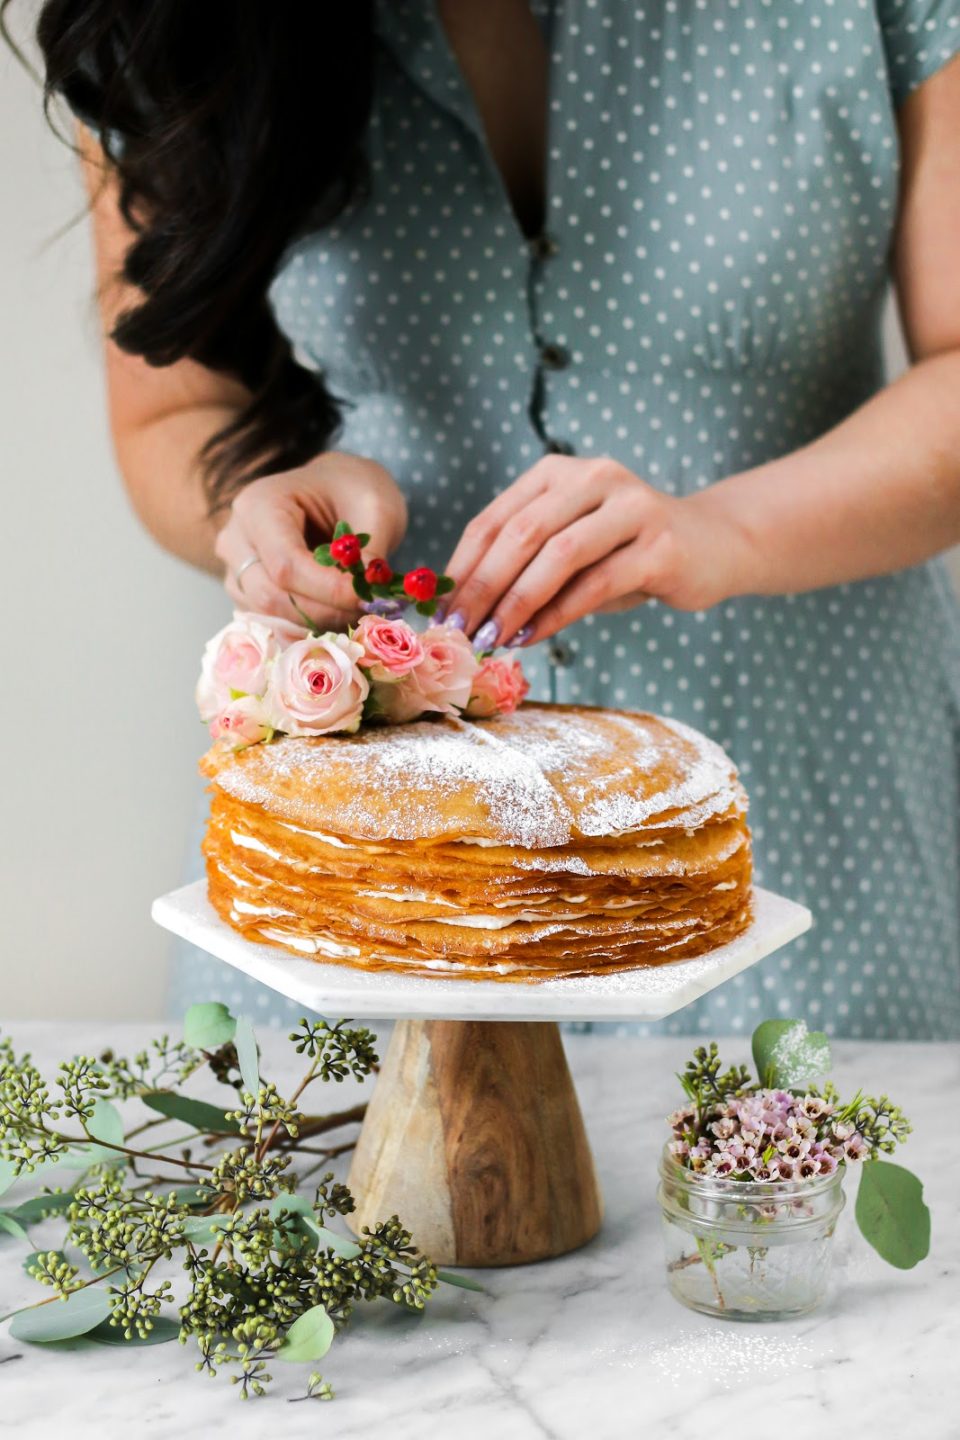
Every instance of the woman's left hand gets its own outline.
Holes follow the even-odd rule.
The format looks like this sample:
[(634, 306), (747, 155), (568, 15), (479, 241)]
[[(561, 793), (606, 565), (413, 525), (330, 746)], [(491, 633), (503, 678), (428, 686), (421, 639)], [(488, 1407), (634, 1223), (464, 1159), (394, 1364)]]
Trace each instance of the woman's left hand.
[(469, 522), (445, 570), (457, 583), (447, 602), (447, 623), (460, 624), (481, 650), (507, 643), (528, 644), (541, 640), (592, 612), (625, 610), (654, 598), (681, 610), (699, 610), (749, 589), (749, 538), (721, 498), (722, 485), (680, 498), (661, 493), (611, 458), (581, 459), (551, 455), (538, 462)]

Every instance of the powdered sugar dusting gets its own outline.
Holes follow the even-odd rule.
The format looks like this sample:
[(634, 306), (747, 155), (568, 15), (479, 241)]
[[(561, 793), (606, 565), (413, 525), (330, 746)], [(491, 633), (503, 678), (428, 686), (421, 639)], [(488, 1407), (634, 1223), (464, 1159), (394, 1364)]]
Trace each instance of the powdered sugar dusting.
[(310, 740), (288, 738), (252, 748), (221, 767), (215, 783), (239, 801), (266, 807), (271, 813), (357, 839), (426, 840), (472, 835), (529, 850), (569, 845), (576, 836), (599, 838), (632, 832), (679, 811), (687, 825), (699, 825), (743, 802), (732, 764), (718, 745), (688, 727), (647, 714), (525, 704), (513, 715), (473, 723), (450, 719), (362, 731), (354, 736)]

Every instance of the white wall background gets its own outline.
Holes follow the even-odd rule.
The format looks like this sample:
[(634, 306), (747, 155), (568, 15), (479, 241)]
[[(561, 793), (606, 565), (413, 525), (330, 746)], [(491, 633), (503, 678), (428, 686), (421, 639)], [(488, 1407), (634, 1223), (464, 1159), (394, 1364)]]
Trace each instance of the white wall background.
[(3, 713), (9, 737), (0, 754), (3, 851), (0, 866), (2, 1011), (6, 1018), (157, 1018), (163, 1014), (168, 941), (149, 921), (150, 900), (180, 882), (189, 825), (201, 787), (194, 768), (206, 738), (193, 710), (192, 691), (203, 642), (229, 614), (218, 586), (157, 549), (130, 514), (112, 459), (105, 418), (87, 224), (82, 219), (63, 236), (56, 233), (84, 209), (75, 158), (49, 133), (42, 119), (38, 90), (0, 46), (0, 173), (4, 200), (0, 225), (0, 444), (4, 500), (0, 530)]
[[(194, 766), (206, 738), (191, 701), (201, 644), (230, 614), (218, 586), (159, 550), (130, 514), (112, 458), (106, 424), (87, 225), (83, 219), (60, 238), (55, 233), (84, 209), (75, 157), (46, 130), (35, 85), (0, 44), (0, 454), (4, 498), (0, 521), (1, 707), (8, 736), (0, 766), (2, 857), (0, 864), (0, 945), (4, 1017), (161, 1017), (169, 944), (148, 917), (151, 898), (179, 883), (191, 813), (202, 788)], [(30, 16), (31, 6), (14, 7), (14, 20)]]

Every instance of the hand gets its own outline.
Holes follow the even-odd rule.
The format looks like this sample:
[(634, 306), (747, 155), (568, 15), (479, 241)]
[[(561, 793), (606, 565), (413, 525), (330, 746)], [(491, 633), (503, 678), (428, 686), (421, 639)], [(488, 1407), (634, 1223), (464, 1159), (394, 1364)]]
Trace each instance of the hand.
[[(360, 532), (370, 533), (369, 554), (387, 556), (403, 539), (407, 517), (405, 500), (391, 475), (377, 463), (343, 452), (327, 452), (300, 468), (253, 481), (238, 493), (215, 543), (216, 554), (226, 567), (224, 582), (229, 596), (241, 608), (302, 622), (298, 607), (321, 629), (343, 630), (357, 618), (358, 602), (350, 577), (337, 569), (320, 567), (313, 558), (314, 546), (329, 539), (338, 520), (346, 520)], [(238, 581), (237, 569), (254, 554), (259, 563), (247, 566)]]
[(470, 521), (446, 568), (457, 584), (448, 601), (447, 617), (463, 627), (483, 649), (502, 643), (531, 644), (594, 611), (622, 611), (654, 598), (682, 610), (698, 610), (747, 589), (749, 546), (745, 533), (718, 497), (721, 486), (682, 499), (662, 494), (611, 458), (579, 459), (551, 455), (542, 459)]

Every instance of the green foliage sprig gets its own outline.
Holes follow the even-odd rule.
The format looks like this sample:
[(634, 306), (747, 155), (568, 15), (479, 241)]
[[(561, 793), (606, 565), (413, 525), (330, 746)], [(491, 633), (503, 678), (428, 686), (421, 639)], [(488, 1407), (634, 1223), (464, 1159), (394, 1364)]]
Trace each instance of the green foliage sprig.
[[(212, 1376), (226, 1369), (243, 1398), (266, 1393), (274, 1361), (316, 1364), (360, 1302), (382, 1298), (419, 1312), (442, 1280), (480, 1290), (473, 1280), (441, 1272), (417, 1248), (396, 1214), (364, 1230), (357, 1241), (327, 1227), (326, 1220), (356, 1209), (351, 1191), (328, 1170), (304, 1192), (305, 1182), (335, 1156), (353, 1147), (353, 1140), (325, 1148), (309, 1142), (362, 1120), (366, 1105), (319, 1116), (301, 1113), (299, 1100), (314, 1081), (339, 1083), (350, 1074), (361, 1080), (379, 1067), (370, 1030), (304, 1019), (289, 1039), (310, 1064), (289, 1099), (259, 1073), (259, 1052), (250, 1022), (218, 1004), (194, 1005), (185, 1017), (183, 1041), (164, 1036), (133, 1057), (78, 1056), (62, 1063), (52, 1090), (28, 1054), (17, 1054), (9, 1038), (0, 1038), (0, 1195), (21, 1177), (79, 1170), (72, 1185), (44, 1188), (18, 1205), (0, 1207), (0, 1228), (29, 1244), (28, 1227), (53, 1216), (66, 1225), (60, 1248), (26, 1254), (24, 1269), (50, 1294), (7, 1316), (13, 1338), (33, 1344), (80, 1337), (100, 1344), (195, 1343), (200, 1354), (195, 1368)], [(231, 1094), (223, 1108), (182, 1092), (184, 1082), (205, 1069)], [(188, 1291), (178, 1308), (172, 1280), (155, 1272), (169, 1262), (180, 1265)], [(303, 1399), (330, 1399), (333, 1391), (320, 1373), (312, 1370)], [(147, 1117), (129, 1128), (114, 1102), (142, 1102)], [(158, 1142), (152, 1132), (173, 1127), (180, 1132)], [(294, 1164), (310, 1156), (306, 1171)]]

